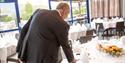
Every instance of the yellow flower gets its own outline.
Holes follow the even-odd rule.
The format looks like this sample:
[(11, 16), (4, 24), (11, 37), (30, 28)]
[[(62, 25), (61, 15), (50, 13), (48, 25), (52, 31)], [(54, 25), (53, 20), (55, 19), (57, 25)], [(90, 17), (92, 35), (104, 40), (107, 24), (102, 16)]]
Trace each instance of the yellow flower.
[(99, 50), (103, 52), (108, 53), (113, 56), (118, 56), (122, 55), (123, 48), (120, 48), (115, 45), (107, 46), (109, 47), (104, 47), (101, 45), (103, 47), (96, 47), (100, 49)]

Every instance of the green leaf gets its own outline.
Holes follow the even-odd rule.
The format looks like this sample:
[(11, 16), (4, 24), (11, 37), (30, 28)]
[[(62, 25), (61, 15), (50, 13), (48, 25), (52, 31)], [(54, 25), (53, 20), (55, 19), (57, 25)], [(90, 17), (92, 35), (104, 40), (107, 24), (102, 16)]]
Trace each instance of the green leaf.
[(4, 0), (0, 0), (0, 3), (4, 2)]

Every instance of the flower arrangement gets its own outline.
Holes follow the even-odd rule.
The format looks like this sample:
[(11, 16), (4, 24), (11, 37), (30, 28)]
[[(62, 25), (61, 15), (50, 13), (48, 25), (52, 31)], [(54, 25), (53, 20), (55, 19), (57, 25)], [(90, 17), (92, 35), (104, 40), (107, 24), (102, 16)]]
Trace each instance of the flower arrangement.
[(115, 45), (107, 46), (105, 47), (100, 44), (98, 44), (97, 49), (100, 51), (110, 54), (110, 55), (119, 57), (120, 56), (123, 54), (123, 48), (120, 48)]

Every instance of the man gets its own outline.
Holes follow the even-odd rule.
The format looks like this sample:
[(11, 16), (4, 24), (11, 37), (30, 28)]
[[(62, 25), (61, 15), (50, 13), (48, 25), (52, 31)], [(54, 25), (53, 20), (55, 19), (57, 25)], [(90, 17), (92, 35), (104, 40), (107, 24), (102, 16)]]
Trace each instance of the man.
[(20, 38), (19, 41), (17, 48), (17, 52), (21, 52), (20, 51), (22, 47), (22, 43), (20, 42), (23, 42), (25, 35), (29, 32), (27, 32), (29, 27), (30, 28), (29, 35), (27, 39), (27, 46), (25, 47), (26, 51), (27, 52), (23, 52), (27, 55), (25, 55), (25, 59), (24, 59), (26, 63), (60, 63), (59, 55), (58, 55), (60, 52), (60, 46), (62, 46), (64, 52), (69, 62), (73, 63), (77, 63), (76, 62), (74, 59), (73, 53), (68, 43), (68, 35), (69, 25), (63, 20), (68, 17), (69, 11), (70, 9), (68, 4), (66, 3), (61, 3), (57, 6), (57, 10), (37, 10), (30, 19), (28, 23), (24, 26), (21, 32)]

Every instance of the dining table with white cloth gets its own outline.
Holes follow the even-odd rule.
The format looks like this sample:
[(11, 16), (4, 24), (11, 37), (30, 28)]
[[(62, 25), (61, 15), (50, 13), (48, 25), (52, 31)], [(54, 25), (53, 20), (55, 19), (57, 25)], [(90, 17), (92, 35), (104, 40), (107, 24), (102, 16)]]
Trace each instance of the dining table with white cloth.
[[(94, 40), (90, 42), (83, 45), (83, 49), (82, 49), (80, 61), (83, 62), (84, 62), (85, 57), (84, 59), (85, 52), (87, 55), (85, 55), (89, 57), (87, 57), (89, 62), (90, 63), (101, 63), (99, 62), (104, 63), (125, 63), (125, 44), (122, 44), (119, 40), (113, 39), (109, 40)], [(110, 55), (110, 54), (103, 52), (102, 52), (97, 49), (97, 45), (100, 43), (103, 44), (114, 45), (119, 46), (117, 47), (123, 48), (123, 55), (119, 56), (120, 57)]]
[(6, 37), (0, 38), (0, 63), (7, 63), (7, 57), (11, 55), (16, 53), (16, 50), (17, 40), (13, 38), (15, 37), (11, 37), (10, 36)]
[[(77, 52), (75, 51), (74, 52), (74, 47), (73, 49), (74, 54), (75, 58), (77, 61), (76, 63), (125, 63), (125, 44), (122, 43), (122, 41), (121, 43), (119, 39), (104, 40), (97, 39), (99, 38), (97, 37), (94, 38), (90, 41), (87, 43), (82, 44), (78, 44), (77, 46), (78, 46), (80, 47), (76, 47), (76, 44), (77, 43), (73, 44), (73, 47), (75, 46), (75, 49), (77, 49), (81, 51), (79, 51), (80, 55), (76, 55), (75, 53)], [(110, 54), (103, 52), (98, 50), (96, 46), (99, 44), (102, 44), (115, 45), (121, 48), (123, 48), (123, 55), (119, 56), (120, 57), (110, 55)], [(68, 63), (66, 59), (63, 59), (62, 63)]]
[(97, 18), (99, 19), (94, 19), (91, 23), (91, 27), (94, 29), (96, 29), (96, 23), (102, 23), (104, 28), (104, 29), (111, 28), (115, 28), (116, 27), (116, 23), (119, 22), (124, 22), (123, 18), (116, 18), (108, 20), (109, 19), (103, 19)]

